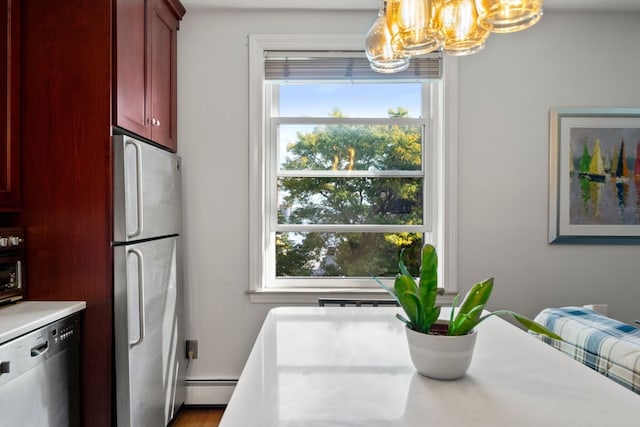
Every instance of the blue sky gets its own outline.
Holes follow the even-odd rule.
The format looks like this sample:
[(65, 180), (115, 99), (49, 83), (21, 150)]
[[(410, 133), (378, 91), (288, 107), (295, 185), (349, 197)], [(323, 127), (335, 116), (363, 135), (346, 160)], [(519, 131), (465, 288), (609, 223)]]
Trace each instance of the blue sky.
[(348, 117), (388, 117), (387, 110), (403, 107), (409, 110), (409, 117), (420, 117), (420, 84), (416, 83), (406, 84), (378, 84), (356, 84), (280, 85), (280, 116), (287, 117), (327, 117), (332, 110), (337, 107)]

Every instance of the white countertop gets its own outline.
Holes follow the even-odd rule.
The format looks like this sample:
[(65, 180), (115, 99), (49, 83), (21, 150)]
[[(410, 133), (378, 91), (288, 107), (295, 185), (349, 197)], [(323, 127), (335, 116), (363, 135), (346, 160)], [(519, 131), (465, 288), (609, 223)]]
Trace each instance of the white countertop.
[(12, 304), (0, 306), (0, 344), (8, 341), (60, 319), (80, 311), (86, 308), (86, 303), (81, 301), (20, 301)]
[(280, 307), (269, 312), (222, 419), (220, 427), (397, 427), (448, 426), (503, 427), (630, 426), (637, 422), (640, 411), (640, 396), (572, 359), (500, 318), (492, 317), (478, 326), (478, 336), (471, 366), (466, 376), (454, 381), (433, 380), (417, 374), (410, 360), (403, 324), (394, 317), (400, 308)]

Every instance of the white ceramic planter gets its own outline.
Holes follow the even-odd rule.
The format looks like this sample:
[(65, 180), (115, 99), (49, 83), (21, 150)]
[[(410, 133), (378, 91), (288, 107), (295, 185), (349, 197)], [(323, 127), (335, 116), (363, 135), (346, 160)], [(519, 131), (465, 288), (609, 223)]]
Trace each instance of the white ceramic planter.
[(420, 374), (434, 379), (449, 380), (457, 379), (465, 375), (471, 363), (477, 333), (475, 329), (470, 333), (462, 336), (430, 335), (417, 332), (407, 327), (406, 332), (412, 362)]

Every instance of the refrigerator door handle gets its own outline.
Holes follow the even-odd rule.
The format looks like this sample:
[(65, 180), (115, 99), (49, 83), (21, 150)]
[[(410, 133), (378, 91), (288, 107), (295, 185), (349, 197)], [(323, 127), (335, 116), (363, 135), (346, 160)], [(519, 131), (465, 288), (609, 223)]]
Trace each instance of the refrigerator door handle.
[(130, 248), (128, 253), (134, 254), (138, 261), (137, 288), (138, 286), (138, 317), (139, 335), (137, 339), (129, 342), (130, 347), (133, 347), (139, 344), (144, 340), (145, 328), (144, 286), (144, 262), (142, 253), (136, 249)]
[(129, 145), (133, 147), (135, 152), (135, 163), (136, 195), (135, 193), (136, 201), (135, 208), (136, 206), (136, 229), (132, 232), (127, 231), (127, 235), (129, 239), (133, 239), (141, 234), (143, 229), (143, 201), (142, 196), (143, 192), (142, 185), (142, 161), (141, 148), (138, 143), (130, 139), (125, 139), (125, 145)]

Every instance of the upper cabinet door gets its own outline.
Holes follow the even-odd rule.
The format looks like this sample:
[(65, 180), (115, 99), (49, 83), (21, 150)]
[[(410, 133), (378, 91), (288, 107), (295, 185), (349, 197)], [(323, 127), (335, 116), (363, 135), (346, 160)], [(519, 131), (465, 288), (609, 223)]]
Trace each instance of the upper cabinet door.
[(117, 0), (116, 84), (117, 88), (116, 109), (116, 125), (164, 146), (173, 151), (177, 151), (177, 30), (185, 10), (179, 0)]
[(176, 15), (177, 11), (172, 9), (169, 3), (164, 0), (152, 0), (153, 7), (149, 19), (150, 24), (151, 64), (151, 110), (152, 140), (166, 146), (173, 151), (177, 151), (177, 31), (179, 27), (179, 21)]
[(6, 24), (5, 31), (0, 32), (0, 48), (5, 61), (2, 66), (0, 79), (3, 83), (0, 89), (0, 131), (3, 135), (0, 139), (0, 212), (18, 211), (20, 204), (19, 177), (20, 176), (19, 167), (20, 158), (19, 151), (19, 55), (19, 0), (1, 0), (0, 13), (1, 18)]
[(116, 114), (115, 121), (116, 125), (151, 140), (151, 131), (149, 109), (150, 105), (147, 94), (148, 90), (147, 48), (146, 25), (146, 9), (144, 0), (117, 0), (116, 9), (116, 45), (115, 50), (116, 72)]

